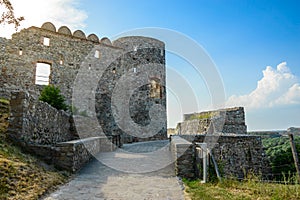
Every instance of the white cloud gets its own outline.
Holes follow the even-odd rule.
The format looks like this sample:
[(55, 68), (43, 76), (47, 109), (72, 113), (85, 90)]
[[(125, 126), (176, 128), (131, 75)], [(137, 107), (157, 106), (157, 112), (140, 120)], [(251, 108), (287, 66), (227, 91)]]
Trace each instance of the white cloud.
[[(44, 22), (50, 21), (58, 28), (63, 25), (67, 25), (71, 30), (80, 29), (85, 26), (84, 21), (87, 17), (86, 12), (78, 8), (78, 0), (48, 0), (44, 1), (40, 0), (10, 0), (13, 6), (17, 17), (24, 16), (25, 20), (21, 22), (21, 26), (20, 29), (25, 28), (32, 26), (40, 27)], [(0, 25), (0, 37), (5, 37), (10, 38), (11, 34), (15, 32), (14, 25)], [(0, 12), (1, 14), (4, 8), (0, 7)]]
[(263, 73), (263, 78), (258, 81), (256, 89), (250, 93), (245, 95), (238, 96), (234, 95), (229, 97), (227, 102), (227, 106), (243, 106), (249, 108), (254, 108), (273, 107), (283, 105), (296, 104), (300, 104), (300, 85), (296, 76), (292, 74), (289, 68), (287, 67), (286, 62), (283, 62), (278, 65), (276, 69), (271, 68), (273, 67), (267, 66)]

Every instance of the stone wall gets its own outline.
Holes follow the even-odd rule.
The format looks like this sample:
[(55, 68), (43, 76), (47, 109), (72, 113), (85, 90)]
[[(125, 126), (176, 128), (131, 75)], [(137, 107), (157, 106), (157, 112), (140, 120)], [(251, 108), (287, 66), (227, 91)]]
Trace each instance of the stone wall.
[(213, 120), (216, 127), (219, 126), (221, 130), (216, 130), (224, 133), (247, 134), (247, 127), (245, 123), (245, 116), (243, 107), (237, 107), (235, 108), (230, 108), (213, 111), (203, 112), (199, 113), (187, 114), (184, 115), (184, 121), (178, 124), (177, 129), (178, 134), (204, 134), (208, 130), (210, 125)]
[[(218, 139), (212, 151), (218, 165), (223, 176), (228, 177), (236, 177), (242, 179), (247, 173), (252, 172), (257, 175), (262, 175), (267, 174), (269, 169), (268, 164), (263, 148), (260, 137), (256, 136), (240, 135), (221, 135)], [(195, 148), (195, 143), (202, 143), (206, 141), (212, 141), (215, 139), (208, 138), (212, 136), (200, 135), (183, 135), (179, 136), (172, 136), (171, 140), (175, 143), (179, 140), (174, 138), (181, 137), (181, 140), (184, 139), (186, 144), (188, 144), (188, 142), (193, 143), (193, 148)], [(191, 164), (191, 156), (185, 156), (181, 162), (176, 163), (181, 165), (177, 168), (181, 171), (178, 175), (189, 178), (193, 176), (190, 174)], [(192, 158), (193, 166), (196, 167), (197, 165), (195, 157)], [(194, 176), (199, 178), (199, 174), (197, 174), (197, 171), (194, 167)], [(189, 150), (183, 155), (190, 155)], [(197, 163), (201, 166), (202, 163)], [(188, 170), (188, 173), (184, 172)]]
[(57, 143), (71, 140), (78, 139), (78, 135), (73, 130), (70, 123), (71, 116), (63, 111), (59, 111), (51, 106), (44, 102), (38, 101), (35, 97), (31, 95), (27, 92), (12, 92), (11, 97), (10, 105), (11, 111), (11, 115), (9, 121), (8, 136), (15, 141), (23, 144), (38, 145), (52, 145)]
[[(112, 151), (118, 147), (113, 143), (111, 138), (104, 136), (100, 137), (95, 135), (101, 135), (101, 133), (94, 133), (94, 137), (90, 137), (90, 134), (84, 135), (88, 138), (79, 139), (79, 137), (74, 126), (74, 122), (72, 117), (64, 111), (59, 111), (46, 103), (36, 100), (35, 95), (31, 95), (30, 93), (21, 91), (17, 92), (16, 91), (11, 93), (10, 107), (11, 115), (9, 121), (9, 125), (7, 133), (8, 138), (9, 138), (22, 147), (23, 149), (40, 157), (48, 163), (53, 165), (58, 168), (74, 172), (78, 170), (95, 155), (99, 152)], [(81, 116), (77, 116), (77, 118), (84, 118)]]
[(171, 139), (171, 145), (170, 145), (173, 158), (175, 166), (175, 175), (181, 177), (192, 179), (196, 177), (195, 170), (195, 157), (194, 153), (195, 149), (192, 143), (178, 136), (172, 136)]
[[(50, 84), (59, 87), (62, 93), (66, 98), (67, 104), (71, 104), (74, 100), (74, 92), (80, 98), (83, 106), (77, 108), (81, 111), (93, 115), (95, 114), (105, 134), (109, 136), (118, 135), (122, 135), (122, 141), (127, 142), (161, 139), (167, 139), (166, 108), (165, 71), (165, 58), (164, 43), (158, 40), (151, 38), (137, 36), (120, 38), (112, 42), (107, 38), (102, 38), (100, 41), (94, 33), (87, 36), (82, 31), (78, 30), (72, 34), (68, 27), (63, 26), (58, 29), (52, 24), (46, 21), (41, 28), (35, 27), (30, 27), (12, 35), (12, 40), (0, 38), (0, 83), (3, 91), (0, 91), (0, 95), (10, 97), (10, 91), (18, 90), (25, 91), (33, 91), (37, 97), (43, 86), (35, 84), (35, 76), (37, 63), (46, 63), (50, 65), (51, 70), (49, 78)], [(146, 137), (142, 134), (148, 134), (142, 130), (139, 135), (132, 136), (130, 132), (122, 131), (113, 115), (112, 108), (112, 98), (115, 87), (122, 77), (133, 71), (129, 77), (133, 84), (139, 82), (139, 77), (146, 77), (147, 83), (138, 86), (132, 94), (126, 86), (120, 93), (119, 97), (125, 97), (130, 102), (128, 106), (130, 110), (129, 116), (137, 125), (144, 126), (151, 126), (152, 120), (149, 113), (153, 106), (159, 105), (163, 108), (161, 112), (154, 112), (154, 116), (160, 114), (161, 128), (153, 135)], [(160, 87), (159, 95), (155, 96), (151, 96), (151, 80), (158, 80)], [(82, 70), (85, 70), (83, 80), (77, 80)], [(49, 39), (49, 44), (44, 44), (44, 38)]]
[(74, 172), (80, 169), (94, 156), (99, 152), (103, 152), (112, 151), (116, 148), (111, 142), (109, 138), (105, 137), (92, 137), (88, 138), (77, 140), (70, 141), (56, 144), (55, 149), (54, 163), (56, 167), (66, 170)]

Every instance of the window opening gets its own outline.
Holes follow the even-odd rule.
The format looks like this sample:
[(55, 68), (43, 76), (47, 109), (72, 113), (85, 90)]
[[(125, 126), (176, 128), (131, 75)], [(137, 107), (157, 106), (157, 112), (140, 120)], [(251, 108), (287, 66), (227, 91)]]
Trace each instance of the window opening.
[(96, 58), (100, 58), (100, 51), (98, 50), (96, 50), (94, 56)]
[(43, 45), (48, 46), (50, 46), (50, 38), (46, 37), (44, 37), (43, 40)]
[(161, 86), (159, 82), (159, 79), (151, 79), (150, 84), (150, 97), (153, 98), (161, 98)]
[(51, 65), (46, 63), (38, 63), (37, 62), (36, 67), (35, 84), (40, 85), (49, 85), (49, 78), (51, 70)]

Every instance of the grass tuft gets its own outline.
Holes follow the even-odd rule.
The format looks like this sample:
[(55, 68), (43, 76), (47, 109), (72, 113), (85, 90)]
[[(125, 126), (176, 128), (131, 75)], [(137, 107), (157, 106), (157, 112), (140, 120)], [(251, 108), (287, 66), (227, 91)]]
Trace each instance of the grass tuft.
[(281, 199), (288, 199), (292, 200), (296, 199), (300, 199), (300, 185), (298, 184), (291, 185), (287, 184), (283, 184), (267, 183), (259, 182), (254, 179), (249, 179), (245, 181), (239, 181), (232, 179), (226, 179), (219, 183), (211, 183), (201, 184), (199, 180), (195, 180), (191, 181), (187, 180), (183, 180), (186, 187), (186, 191), (190, 198), (194, 200), (215, 200), (213, 199), (224, 200), (230, 199), (235, 200), (254, 200), (258, 199), (262, 200)]
[(58, 185), (63, 183), (67, 180), (68, 176), (56, 171), (48, 171), (39, 165), (40, 161), (34, 157), (27, 154), (23, 153), (19, 147), (13, 145), (5, 140), (5, 133), (8, 126), (9, 108), (9, 101), (4, 99), (0, 99), (0, 199), (7, 200), (32, 200), (40, 198), (46, 192), (53, 189)]

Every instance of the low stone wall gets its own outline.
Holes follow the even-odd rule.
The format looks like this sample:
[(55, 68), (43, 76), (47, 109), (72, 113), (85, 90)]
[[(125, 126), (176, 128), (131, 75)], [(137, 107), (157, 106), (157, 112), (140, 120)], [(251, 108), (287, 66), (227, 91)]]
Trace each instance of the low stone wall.
[(64, 142), (52, 146), (50, 145), (26, 145), (25, 149), (29, 152), (34, 154), (42, 159), (47, 163), (55, 166), (56, 168), (69, 171), (71, 172), (75, 172), (82, 168), (87, 162), (93, 158), (93, 156), (100, 152), (107, 152), (115, 150), (116, 146), (111, 143), (110, 138), (104, 137), (91, 137), (89, 138), (81, 139)]
[(54, 158), (54, 163), (56, 167), (66, 170), (74, 172), (82, 168), (93, 156), (100, 152), (103, 152), (112, 151), (116, 148), (107, 137), (90, 137), (92, 138), (87, 138), (79, 140), (70, 141), (61, 143), (58, 143), (55, 147), (56, 154)]
[(37, 100), (38, 99), (27, 92), (20, 91), (11, 93), (10, 105), (11, 115), (9, 121), (9, 127), (7, 133), (8, 138), (9, 138), (19, 145), (23, 147), (23, 149), (40, 157), (48, 163), (52, 164), (58, 168), (74, 172), (78, 170), (96, 154), (99, 152), (112, 151), (118, 146), (120, 146), (119, 141), (115, 139), (112, 144), (112, 138), (103, 136), (96, 137), (97, 133), (91, 137), (92, 134), (90, 132), (80, 135), (87, 138), (80, 139), (76, 131), (74, 119), (67, 113), (63, 111), (59, 111), (48, 104)]
[(216, 130), (225, 133), (246, 134), (247, 130), (247, 127), (245, 123), (245, 116), (243, 107), (236, 107), (234, 108), (230, 108), (204, 112), (199, 113), (185, 114), (184, 117), (184, 121), (178, 124), (177, 129), (177, 133), (182, 135), (187, 134), (204, 134), (208, 129), (213, 120), (216, 129), (218, 125), (221, 130)]
[[(242, 179), (247, 173), (252, 172), (258, 175), (262, 175), (267, 174), (269, 169), (267, 159), (266, 159), (260, 137), (256, 136), (242, 135), (222, 135), (216, 141), (212, 136), (200, 135), (182, 135), (180, 140), (174, 138), (178, 137), (180, 136), (172, 136), (171, 141), (176, 144), (176, 141), (180, 141), (180, 143), (185, 140), (186, 145), (189, 141), (194, 150), (196, 146), (195, 143), (201, 143), (209, 141), (215, 141), (214, 147), (212, 150), (215, 159), (219, 166), (221, 172), (223, 176), (228, 177), (236, 177)], [(195, 167), (199, 164), (201, 165), (201, 163), (196, 163), (195, 155), (191, 155), (189, 148), (188, 151), (182, 154), (184, 155), (183, 159), (176, 163), (177, 165), (177, 171), (180, 171), (179, 176), (180, 176), (189, 178), (193, 176), (190, 174), (191, 164)], [(197, 174), (197, 170), (194, 170), (194, 177), (200, 176)], [(191, 151), (195, 153), (195, 150)]]
[(194, 147), (192, 143), (178, 136), (172, 136), (171, 139), (171, 150), (175, 166), (175, 172), (176, 176), (188, 178), (190, 179), (195, 178), (195, 164), (194, 159), (195, 161), (194, 154)]

